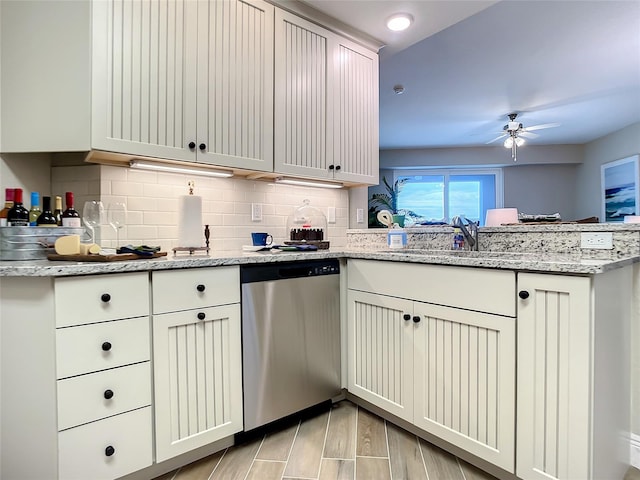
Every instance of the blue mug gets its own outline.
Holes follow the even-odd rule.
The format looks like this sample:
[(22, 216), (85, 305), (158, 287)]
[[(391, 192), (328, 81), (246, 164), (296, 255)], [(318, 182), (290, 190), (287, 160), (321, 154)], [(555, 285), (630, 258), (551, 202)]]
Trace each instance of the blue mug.
[(273, 240), (272, 236), (266, 233), (251, 233), (252, 241), (253, 245), (256, 246), (268, 246), (272, 244)]

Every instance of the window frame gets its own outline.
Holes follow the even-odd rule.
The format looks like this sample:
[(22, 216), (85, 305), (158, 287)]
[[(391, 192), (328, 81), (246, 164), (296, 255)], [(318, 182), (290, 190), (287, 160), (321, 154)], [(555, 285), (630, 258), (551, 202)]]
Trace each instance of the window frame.
[[(444, 196), (445, 200), (444, 211), (444, 218), (450, 218), (449, 211), (449, 180), (451, 176), (462, 175), (494, 175), (495, 179), (495, 208), (503, 208), (504, 204), (504, 195), (503, 172), (503, 168), (432, 168), (434, 169), (427, 168), (425, 169), (393, 169), (393, 181), (395, 182), (402, 177), (411, 176), (440, 176), (444, 177)], [(480, 219), (482, 224), (484, 224), (484, 219)]]

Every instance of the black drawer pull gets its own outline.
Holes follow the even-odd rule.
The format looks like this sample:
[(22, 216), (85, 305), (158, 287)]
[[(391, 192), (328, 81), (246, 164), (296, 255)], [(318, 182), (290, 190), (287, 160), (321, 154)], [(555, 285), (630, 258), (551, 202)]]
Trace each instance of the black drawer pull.
[(196, 288), (198, 292), (204, 292), (206, 288), (205, 285), (201, 284), (198, 284)]
[(522, 300), (527, 299), (530, 295), (528, 291), (523, 290), (519, 292), (518, 295)]
[(413, 316), (413, 322), (415, 323), (419, 323), (421, 321), (421, 317), (419, 316)]
[(340, 171), (341, 170), (341, 166), (340, 165), (336, 165), (335, 168), (336, 171)]
[(110, 445), (105, 448), (105, 455), (109, 457), (115, 454), (115, 448), (112, 446)]
[(107, 303), (111, 300), (111, 298), (110, 294), (106, 293), (103, 293), (101, 297), (101, 301)]
[(206, 316), (205, 313), (201, 312), (200, 311), (197, 315), (197, 318), (200, 320), (204, 320)]
[(199, 145), (199, 149), (202, 151), (205, 151), (206, 149), (206, 144), (202, 143)]
[(104, 341), (101, 347), (103, 351), (110, 351), (112, 347), (112, 345), (110, 342), (106, 341)]
[(411, 319), (411, 315), (409, 314), (404, 314), (403, 317), (404, 320), (407, 321)]
[(108, 389), (104, 391), (104, 398), (108, 400), (112, 398), (114, 396), (114, 392), (112, 390)]
[(189, 142), (188, 147), (188, 148), (192, 150), (195, 149), (196, 145), (195, 142), (191, 141), (193, 142)]

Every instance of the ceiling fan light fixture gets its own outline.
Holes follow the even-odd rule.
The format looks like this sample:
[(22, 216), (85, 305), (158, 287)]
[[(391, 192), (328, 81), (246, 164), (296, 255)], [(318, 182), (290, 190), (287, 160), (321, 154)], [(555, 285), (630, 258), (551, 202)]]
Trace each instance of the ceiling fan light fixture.
[(514, 142), (513, 137), (510, 136), (505, 139), (504, 144), (503, 144), (505, 148), (512, 148)]
[(515, 137), (514, 141), (515, 141), (517, 147), (522, 147), (520, 146), (524, 145), (525, 141), (523, 138), (519, 137)]
[(411, 25), (413, 21), (413, 17), (409, 14), (405, 13), (399, 13), (395, 14), (388, 18), (386, 24), (388, 29), (395, 32), (403, 31), (407, 29)]

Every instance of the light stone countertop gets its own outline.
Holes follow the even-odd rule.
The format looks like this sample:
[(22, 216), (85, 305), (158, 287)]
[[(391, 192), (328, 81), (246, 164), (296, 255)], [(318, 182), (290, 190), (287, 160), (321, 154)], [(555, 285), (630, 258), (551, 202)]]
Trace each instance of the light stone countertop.
[(241, 252), (232, 252), (207, 256), (171, 256), (156, 259), (107, 262), (76, 262), (43, 260), (29, 261), (0, 261), (0, 277), (52, 277), (179, 269), (251, 264), (333, 258), (362, 259), (472, 267), (581, 275), (596, 274), (623, 267), (640, 261), (640, 256), (632, 256), (608, 260), (582, 258), (578, 255), (570, 254), (539, 253), (463, 252), (428, 250), (385, 250), (342, 249), (338, 250), (321, 250), (314, 252), (245, 253)]

